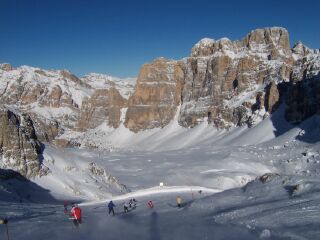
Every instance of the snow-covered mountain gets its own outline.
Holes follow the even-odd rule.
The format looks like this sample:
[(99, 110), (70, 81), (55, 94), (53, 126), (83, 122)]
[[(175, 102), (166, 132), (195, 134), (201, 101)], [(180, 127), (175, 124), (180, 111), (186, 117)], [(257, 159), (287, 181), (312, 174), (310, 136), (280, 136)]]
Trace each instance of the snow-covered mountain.
[[(105, 75), (92, 73), (80, 78), (65, 70), (46, 70), (25, 66), (14, 68), (8, 64), (0, 64), (0, 97), (2, 109), (8, 113), (14, 113), (16, 117), (17, 134), (23, 127), (23, 119), (29, 119), (29, 125), (34, 131), (34, 136), (25, 135), (28, 142), (32, 143), (33, 139), (61, 147), (78, 147), (111, 151), (124, 149), (161, 151), (163, 149), (176, 149), (192, 145), (193, 141), (189, 142), (183, 140), (181, 145), (178, 137), (183, 133), (192, 136), (194, 126), (206, 126), (201, 135), (193, 135), (201, 138), (196, 142), (204, 142), (208, 138), (214, 138), (226, 130), (242, 127), (252, 127), (268, 117), (275, 123), (273, 115), (282, 107), (286, 120), (293, 123), (299, 123), (319, 112), (319, 88), (320, 55), (319, 50), (311, 50), (300, 42), (291, 49), (287, 29), (275, 27), (254, 30), (241, 40), (233, 42), (226, 38), (215, 40), (206, 38), (199, 41), (191, 50), (191, 56), (180, 60), (168, 60), (160, 57), (153, 62), (143, 65), (137, 80), (133, 78), (121, 79)], [(4, 166), (20, 166), (13, 168), (24, 175), (28, 172), (33, 172), (27, 163), (35, 159), (29, 154), (10, 154), (11, 149), (8, 144), (0, 144)], [(36, 158), (41, 165), (42, 151), (32, 149), (38, 154)], [(3, 114), (3, 122), (9, 121), (11, 114)], [(30, 151), (22, 144), (19, 151)], [(7, 132), (1, 136), (15, 135)], [(38, 170), (31, 175), (35, 175), (41, 170), (38, 166)], [(171, 140), (172, 134), (178, 136)], [(173, 143), (170, 147), (167, 142)]]
[(134, 86), (135, 79), (121, 79), (99, 74), (90, 74), (82, 78), (79, 78), (65, 70), (60, 71), (56, 70), (45, 70), (33, 67), (23, 66), (13, 69), (9, 64), (2, 64), (0, 67), (0, 97), (3, 105), (9, 108), (15, 109), (22, 113), (28, 113), (34, 121), (37, 134), (40, 140), (51, 141), (60, 133), (67, 129), (74, 128), (81, 130), (96, 126), (105, 121), (109, 121), (110, 125), (116, 125), (119, 120), (115, 117), (120, 114), (120, 108), (124, 107), (128, 97), (132, 94)]
[[(174, 118), (182, 127), (193, 127), (206, 120), (216, 128), (225, 129), (245, 125), (252, 126), (276, 110), (282, 101), (286, 101), (288, 106), (286, 117), (290, 122), (300, 122), (317, 112), (318, 107), (316, 95), (320, 68), (320, 50), (311, 50), (300, 42), (291, 49), (287, 29), (274, 27), (254, 30), (241, 40), (233, 42), (226, 38), (215, 40), (206, 38), (201, 40), (192, 48), (191, 56), (177, 61), (160, 58), (143, 66), (137, 79), (121, 79), (105, 75), (92, 73), (80, 78), (65, 70), (45, 70), (24, 66), (14, 69), (9, 64), (2, 64), (0, 68), (0, 99), (5, 106), (30, 115), (34, 122), (37, 136), (41, 140), (50, 142), (55, 139), (58, 145), (83, 145), (76, 139), (70, 139), (70, 136), (76, 136), (98, 130), (105, 125), (115, 129), (124, 126), (134, 132), (167, 126)], [(293, 92), (302, 88), (307, 92), (310, 87), (315, 92), (302, 101), (306, 94), (284, 94), (289, 90)], [(294, 102), (309, 102), (298, 107)]]
[[(114, 239), (256, 239), (260, 238), (283, 239), (317, 239), (320, 230), (316, 224), (319, 220), (319, 201), (320, 147), (319, 143), (320, 125), (319, 117), (320, 105), (320, 51), (307, 48), (300, 41), (291, 49), (287, 30), (274, 27), (254, 30), (240, 41), (232, 41), (226, 38), (215, 40), (206, 38), (201, 40), (192, 48), (190, 56), (180, 60), (157, 59), (153, 62), (143, 65), (137, 79), (123, 79), (92, 73), (80, 78), (65, 70), (46, 70), (25, 66), (14, 68), (8, 64), (0, 64), (0, 214), (9, 217), (10, 231), (16, 239), (101, 239), (110, 233)], [(66, 200), (82, 202), (83, 214), (83, 225), (76, 231), (70, 227), (60, 202)], [(106, 218), (105, 203), (113, 198), (117, 206), (115, 218)], [(138, 199), (138, 207), (125, 214), (122, 209), (124, 201), (134, 197)], [(175, 208), (175, 198), (178, 194), (184, 199), (182, 208)], [(153, 200), (155, 207), (151, 210), (144, 207), (147, 200)], [(0, 237), (4, 234), (4, 228), (0, 224)], [(47, 227), (49, 222), (54, 228)]]

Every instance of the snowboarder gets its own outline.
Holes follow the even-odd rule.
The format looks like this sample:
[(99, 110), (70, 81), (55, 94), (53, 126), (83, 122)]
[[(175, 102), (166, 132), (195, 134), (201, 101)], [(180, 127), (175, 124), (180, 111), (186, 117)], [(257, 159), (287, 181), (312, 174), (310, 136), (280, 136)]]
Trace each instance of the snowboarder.
[(125, 213), (129, 212), (130, 202), (129, 203), (125, 202), (124, 205), (124, 211)]
[(72, 206), (72, 208), (70, 212), (70, 217), (72, 217), (74, 225), (77, 227), (78, 227), (80, 223), (81, 225), (82, 220), (81, 217), (82, 219), (81, 212), (81, 208), (77, 206), (79, 205), (73, 203)]
[(177, 206), (180, 208), (182, 203), (182, 198), (179, 196), (177, 196), (176, 199)]
[(109, 216), (112, 211), (114, 217), (115, 214), (114, 209), (115, 205), (112, 200), (108, 203), (109, 214)]
[(152, 209), (154, 206), (152, 201), (151, 200), (147, 202), (147, 207), (150, 209)]

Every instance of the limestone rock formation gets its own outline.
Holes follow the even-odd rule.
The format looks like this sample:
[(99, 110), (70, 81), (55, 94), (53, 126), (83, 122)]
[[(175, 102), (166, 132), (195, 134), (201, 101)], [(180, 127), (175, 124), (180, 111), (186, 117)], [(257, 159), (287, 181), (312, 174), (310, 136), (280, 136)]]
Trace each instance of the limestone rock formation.
[(42, 145), (37, 139), (33, 125), (32, 121), (29, 116), (25, 115), (19, 115), (5, 108), (0, 108), (0, 156), (1, 158), (0, 167), (3, 168), (13, 169), (17, 171), (28, 178), (47, 174), (47, 169), (41, 165), (41, 161)]
[(79, 121), (77, 127), (79, 130), (84, 131), (88, 129), (92, 129), (98, 126), (104, 122), (107, 122), (110, 127), (116, 128), (119, 126), (120, 122), (121, 113), (121, 109), (125, 107), (127, 103), (127, 100), (121, 96), (119, 92), (116, 88), (113, 87), (109, 89), (98, 89), (94, 91), (90, 98), (84, 99), (82, 103), (82, 106), (80, 110), (80, 114)]
[(88, 168), (92, 175), (97, 176), (102, 178), (103, 182), (107, 184), (112, 185), (118, 189), (123, 193), (127, 193), (131, 191), (124, 185), (119, 182), (118, 179), (117, 179), (108, 173), (107, 173), (105, 169), (97, 165), (96, 163), (92, 162), (90, 162)]
[[(280, 96), (277, 84), (283, 82), (289, 82), (292, 74), (293, 63), (295, 62), (290, 45), (288, 31), (283, 28), (273, 27), (275, 28), (258, 29), (253, 31), (240, 41), (233, 42), (226, 38), (216, 40), (205, 38), (198, 42), (192, 49), (190, 57), (178, 61), (158, 59), (151, 63), (143, 66), (140, 72), (134, 94), (129, 101), (126, 119), (126, 126), (134, 131), (157, 127), (162, 127), (172, 120), (180, 104), (179, 124), (185, 127), (192, 127), (206, 119), (217, 127), (222, 128), (228, 128), (239, 124), (239, 113), (241, 113), (241, 124), (253, 114), (255, 109), (248, 108), (244, 112), (244, 95), (255, 106), (259, 105), (267, 111), (271, 112), (275, 111), (280, 102)], [(263, 91), (264, 99), (257, 98), (258, 93)], [(246, 117), (242, 115), (246, 112)], [(255, 100), (264, 102), (255, 102)]]
[(84, 131), (96, 127), (103, 122), (107, 122), (110, 127), (118, 127), (120, 123), (121, 109), (126, 106), (127, 98), (131, 95), (134, 85), (135, 79), (126, 79), (124, 80), (100, 74), (90, 74), (82, 78), (77, 77), (66, 70), (46, 70), (25, 66), (14, 69), (9, 64), (2, 64), (0, 68), (0, 99), (1, 103), (14, 109), (18, 109), (19, 112), (26, 113), (32, 118), (38, 139), (42, 141), (49, 142), (53, 141), (57, 136), (69, 130), (80, 131)]
[(267, 87), (266, 89), (266, 93), (265, 108), (267, 111), (271, 113), (275, 111), (279, 105), (280, 101), (280, 93), (277, 85), (275, 82), (271, 82)]
[(139, 131), (139, 130), (165, 126), (171, 121), (176, 112), (177, 107), (180, 103), (181, 93), (181, 89), (183, 82), (184, 74), (179, 62), (170, 61), (163, 58), (159, 58), (152, 63), (143, 66), (140, 72), (134, 94), (129, 100), (125, 124), (129, 128), (134, 131)]
[(11, 71), (13, 69), (11, 65), (7, 63), (2, 63), (4, 64), (0, 64), (0, 69), (2, 69), (4, 71)]
[(252, 126), (276, 111), (282, 101), (287, 104), (286, 117), (288, 121), (298, 123), (319, 112), (320, 107), (319, 96), (320, 51), (307, 48), (300, 41), (291, 48), (287, 29), (278, 27), (253, 30), (241, 40), (232, 41), (227, 38), (216, 40), (205, 38), (199, 41), (191, 50), (190, 56), (179, 60), (159, 58), (142, 66), (136, 84), (134, 79), (121, 79), (99, 74), (92, 73), (80, 78), (67, 71), (46, 70), (24, 66), (13, 68), (8, 64), (0, 64), (0, 100), (4, 105), (23, 113), (28, 113), (32, 120), (37, 137), (40, 141), (53, 142), (61, 146), (74, 145), (91, 146), (90, 139), (85, 140), (86, 144), (82, 145), (82, 137), (94, 135), (102, 129), (106, 129), (105, 135), (122, 124), (134, 132), (165, 126), (174, 119), (183, 127), (193, 127), (205, 121), (220, 129), (228, 129), (232, 127), (247, 125)]

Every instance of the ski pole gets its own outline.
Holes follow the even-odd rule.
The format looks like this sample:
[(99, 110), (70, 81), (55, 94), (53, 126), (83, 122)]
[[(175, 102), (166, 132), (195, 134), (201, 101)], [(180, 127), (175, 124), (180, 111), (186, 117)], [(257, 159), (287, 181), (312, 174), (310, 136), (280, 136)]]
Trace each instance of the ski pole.
[(5, 224), (6, 228), (7, 240), (10, 240), (9, 235), (8, 227), (7, 224)]

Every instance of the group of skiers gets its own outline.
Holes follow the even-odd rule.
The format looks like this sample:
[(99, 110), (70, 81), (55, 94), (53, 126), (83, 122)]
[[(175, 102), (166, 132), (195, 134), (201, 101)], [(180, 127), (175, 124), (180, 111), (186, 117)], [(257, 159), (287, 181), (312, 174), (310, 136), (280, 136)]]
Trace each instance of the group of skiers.
[[(125, 201), (123, 206), (124, 212), (125, 213), (129, 212), (131, 208), (132, 209), (135, 209), (137, 205), (137, 200), (135, 198), (131, 198), (129, 201)], [(111, 212), (114, 216), (115, 215), (114, 208), (116, 207), (112, 200), (108, 203), (108, 205), (107, 206), (109, 210), (109, 214), (111, 214)]]
[(135, 209), (137, 204), (137, 200), (135, 198), (131, 198), (130, 200), (125, 202), (124, 205), (124, 210), (125, 214), (127, 211), (128, 213), (130, 209)]
[[(69, 214), (72, 219), (76, 227), (77, 225), (77, 228), (82, 221), (81, 216), (81, 210), (79, 206), (73, 202), (71, 210)], [(124, 212), (125, 213), (129, 212), (131, 210), (136, 208), (137, 206), (137, 201), (135, 198), (131, 198), (129, 201), (125, 201), (123, 206)], [(107, 204), (107, 205), (109, 212), (109, 216), (111, 213), (114, 217), (115, 213), (114, 209), (116, 206), (112, 200)], [(182, 198), (179, 196), (177, 196), (176, 199), (177, 206), (180, 208), (182, 205)], [(150, 200), (149, 200), (146, 205), (150, 209), (154, 208), (154, 205), (152, 201)], [(64, 207), (65, 214), (66, 213), (68, 213), (67, 209), (67, 205), (65, 202)], [(1, 224), (1, 220), (0, 222)]]
[[(129, 212), (131, 208), (132, 209), (135, 209), (137, 205), (137, 201), (135, 198), (131, 198), (129, 201), (125, 201), (123, 206), (124, 212), (125, 213)], [(114, 208), (116, 207), (112, 200), (107, 204), (107, 206), (109, 210), (109, 216), (112, 212), (112, 215), (116, 215), (115, 214)], [(182, 198), (179, 196), (177, 196), (176, 199), (177, 206), (180, 208), (182, 205)], [(149, 200), (146, 205), (147, 205), (148, 208), (151, 209), (154, 207), (152, 200)]]
[[(68, 204), (66, 201), (64, 204), (64, 213), (70, 216), (73, 221), (74, 224), (77, 228), (82, 222), (82, 211), (81, 209), (76, 203), (72, 203), (70, 213), (68, 210)], [(131, 210), (136, 208), (137, 206), (137, 200), (134, 198), (132, 198), (128, 201), (124, 202), (124, 206), (123, 206), (125, 214)], [(117, 206), (113, 203), (112, 199), (107, 205), (109, 212), (109, 216), (112, 212), (112, 215), (116, 215), (115, 214), (114, 208)], [(181, 207), (182, 202), (182, 198), (178, 195), (176, 199), (177, 205), (179, 207)], [(150, 209), (154, 208), (154, 204), (150, 199), (146, 204), (149, 209)], [(4, 219), (0, 218), (0, 224), (7, 224), (8, 221), (5, 217)]]

